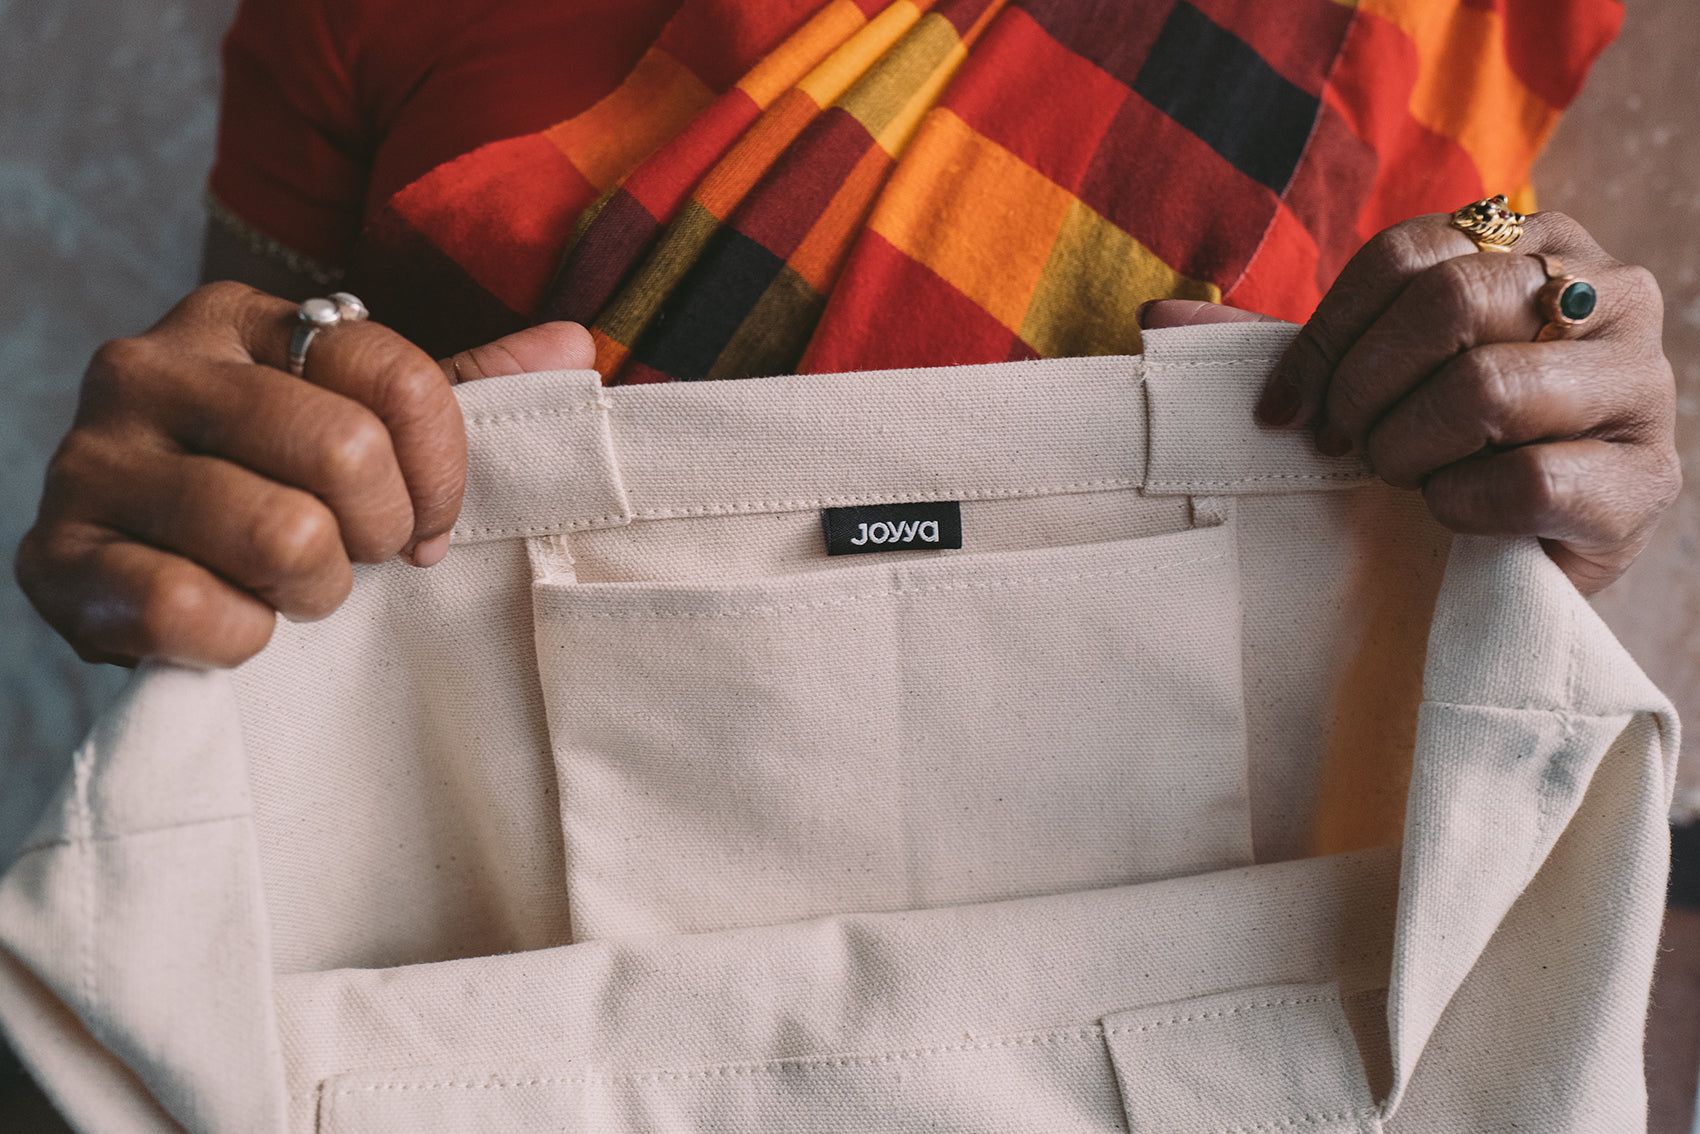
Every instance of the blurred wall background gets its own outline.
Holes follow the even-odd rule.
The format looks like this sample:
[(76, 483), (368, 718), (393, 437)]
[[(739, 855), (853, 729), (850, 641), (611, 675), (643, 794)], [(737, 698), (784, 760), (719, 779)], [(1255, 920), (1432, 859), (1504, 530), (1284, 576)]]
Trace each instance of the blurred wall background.
[(11, 563), (19, 538), (33, 521), (44, 465), (70, 421), (81, 371), (99, 342), (144, 329), (195, 283), (203, 218), (200, 195), (212, 151), (218, 84), (218, 43), (236, 0), (0, 0), (0, 558), (6, 569), (0, 579), (0, 862), (24, 834), (19, 819), (33, 814), (100, 705), (124, 680), (121, 670), (84, 665), (36, 616), (12, 580)]
[[(32, 521), (43, 467), (71, 417), (80, 370), (100, 341), (144, 329), (194, 284), (203, 216), (200, 198), (215, 128), (218, 41), (236, 0), (0, 0), (0, 388), (0, 559), (9, 567), (0, 588), (0, 862), (96, 711), (124, 678), (120, 670), (86, 666), (37, 618), (11, 580), (9, 566), (19, 537)], [(1596, 600), (1597, 606), (1691, 721), (1683, 808), (1700, 813), (1700, 646), (1700, 90), (1691, 61), (1700, 56), (1700, 27), (1691, 0), (1631, 0), (1624, 36), (1606, 55), (1536, 171), (1541, 204), (1576, 215), (1614, 255), (1650, 266), (1665, 290), (1667, 347), (1680, 387), (1679, 429), (1691, 482), (1648, 551), (1627, 578)]]

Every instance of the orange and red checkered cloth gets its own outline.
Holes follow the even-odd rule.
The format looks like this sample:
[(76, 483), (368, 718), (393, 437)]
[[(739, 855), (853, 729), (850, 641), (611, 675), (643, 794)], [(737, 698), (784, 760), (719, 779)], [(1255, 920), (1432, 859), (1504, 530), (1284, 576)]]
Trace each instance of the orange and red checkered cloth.
[(1291, 319), (1305, 319), (1346, 259), (1374, 232), (1403, 218), (1525, 185), (1533, 156), (1623, 16), (1614, 0), (830, 0), (688, 0), (620, 88), (584, 113), (537, 134), (489, 144), (441, 167), (396, 195), (364, 236), (347, 279), (379, 317), (441, 355), (546, 319), (571, 318), (592, 327), (604, 380), (611, 384), (1138, 352), (1137, 306), (1159, 296), (1217, 300)]

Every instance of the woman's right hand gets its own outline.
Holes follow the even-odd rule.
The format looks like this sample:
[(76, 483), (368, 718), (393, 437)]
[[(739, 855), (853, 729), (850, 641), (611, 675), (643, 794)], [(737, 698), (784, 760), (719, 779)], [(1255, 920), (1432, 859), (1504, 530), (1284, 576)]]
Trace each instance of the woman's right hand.
[(103, 345), (86, 371), (73, 425), (49, 464), (38, 520), (19, 545), (16, 578), (36, 608), (85, 660), (129, 664), (148, 656), (196, 666), (236, 666), (266, 645), (279, 613), (296, 621), (324, 617), (341, 604), (352, 584), (351, 562), (381, 562), (399, 553), (421, 567), (441, 560), (462, 501), (466, 455), (462, 417), (450, 387), (453, 380), (592, 365), (589, 333), (573, 323), (541, 324), (438, 364), (396, 333), (370, 322), (344, 324), (313, 339), (303, 381), (285, 370), (296, 305), (238, 283), (215, 283), (196, 289), (145, 334)]

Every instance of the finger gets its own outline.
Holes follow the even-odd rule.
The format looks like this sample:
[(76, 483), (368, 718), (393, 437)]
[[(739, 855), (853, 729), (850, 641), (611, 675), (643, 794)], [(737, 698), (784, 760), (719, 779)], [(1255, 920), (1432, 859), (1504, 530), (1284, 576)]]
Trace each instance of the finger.
[(1309, 421), (1319, 410), (1336, 366), (1361, 334), (1390, 306), (1411, 279), (1421, 272), (1448, 259), (1477, 251), (1471, 239), (1452, 227), (1447, 214), (1429, 214), (1394, 225), (1371, 239), (1346, 265), (1271, 374), (1257, 408), (1257, 416), (1267, 425), (1284, 425)]
[[(364, 322), (338, 326), (315, 337), (310, 347), (303, 377), (313, 384), (353, 400), (374, 413), (387, 429), (397, 464), (406, 484), (413, 512), (412, 537), (417, 542), (447, 533), (458, 514), (464, 487), (466, 455), (463, 417), (442, 370), (427, 355), (398, 335), (376, 324)], [(278, 367), (284, 359), (273, 357), (261, 360)]]
[(1422, 489), (1430, 510), (1443, 525), (1460, 532), (1535, 536), (1549, 542), (1561, 567), (1587, 592), (1606, 584), (1625, 568), (1651, 532), (1651, 520), (1673, 499), (1681, 484), (1680, 467), (1673, 454), (1656, 447), (1587, 439), (1526, 446), (1449, 465), (1431, 476)]
[(1364, 449), (1375, 472), (1394, 486), (1414, 488), (1437, 469), (1486, 450), (1497, 450), (1542, 441), (1587, 436), (1610, 441), (1648, 441), (1660, 421), (1660, 396), (1653, 374), (1625, 367), (1606, 343), (1495, 343), (1476, 347), (1453, 358), (1390, 408), (1371, 429)]
[(1272, 373), (1256, 412), (1266, 424), (1279, 425), (1310, 421), (1318, 414), (1339, 364), (1368, 328), (1390, 307), (1413, 279), (1444, 261), (1476, 254), (1510, 260), (1515, 255), (1541, 251), (1561, 255), (1568, 269), (1584, 275), (1617, 265), (1580, 225), (1562, 213), (1551, 212), (1528, 215), (1514, 253), (1480, 251), (1470, 238), (1451, 225), (1449, 213), (1426, 214), (1395, 225), (1374, 236), (1348, 263)]
[(62, 525), (47, 536), (33, 530), (20, 545), (17, 570), (40, 614), (88, 661), (128, 664), (147, 656), (196, 667), (228, 667), (238, 665), (263, 649), (275, 627), (276, 615), (264, 602), (221, 579), (203, 567), (168, 552), (130, 541), (92, 525)]
[(1141, 328), (1145, 330), (1218, 323), (1266, 321), (1277, 321), (1273, 317), (1224, 305), (1192, 300), (1154, 300), (1143, 304), (1136, 315)]
[(1449, 360), (1481, 343), (1531, 342), (1540, 326), (1532, 298), (1546, 278), (1539, 261), (1529, 257), (1479, 253), (1445, 260), (1415, 276), (1381, 315), (1362, 332), (1338, 363), (1327, 384), (1322, 407), (1323, 424), (1317, 446), (1335, 457), (1361, 446), (1371, 426), (1396, 401)]
[(491, 377), (555, 370), (592, 368), (595, 357), (594, 343), (588, 331), (577, 323), (557, 321), (530, 327), (487, 344), (461, 352), (439, 363), (451, 384)]
[(204, 366), (192, 381), (161, 383), (155, 393), (155, 410), (165, 433), (191, 452), (221, 457), (278, 482), (313, 493), (334, 512), (348, 556), (358, 562), (385, 562), (413, 538), (413, 504), (386, 426), (373, 412), (351, 399), (264, 366), (231, 362)]
[[(1531, 342), (1544, 324), (1535, 296), (1548, 280), (1547, 269), (1534, 257), (1482, 253), (1448, 260), (1419, 274), (1347, 352), (1328, 384), (1317, 441), (1319, 449), (1336, 457), (1363, 445), (1369, 430), (1395, 403), (1449, 361), (1482, 344)], [(1600, 295), (1612, 297), (1611, 312), (1590, 320), (1583, 330), (1584, 339), (1557, 342), (1550, 377), (1559, 383), (1574, 363), (1576, 346), (1585, 340), (1608, 344), (1618, 368), (1632, 364), (1652, 339), (1624, 322), (1645, 323), (1645, 313), (1633, 310), (1640, 271), (1612, 262), (1589, 272)]]
[(43, 510), (98, 525), (203, 565), (292, 619), (305, 620), (326, 616), (342, 602), (352, 586), (352, 573), (335, 517), (321, 500), (218, 458), (178, 453), (137, 453), (83, 440), (78, 435), (56, 454), (44, 491)]

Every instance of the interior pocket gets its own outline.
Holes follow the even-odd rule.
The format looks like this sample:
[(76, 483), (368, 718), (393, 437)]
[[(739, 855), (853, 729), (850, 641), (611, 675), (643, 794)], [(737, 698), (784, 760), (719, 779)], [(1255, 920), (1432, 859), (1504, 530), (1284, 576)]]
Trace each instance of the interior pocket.
[(831, 913), (932, 907), (1107, 886), (1249, 864), (1250, 850), (1237, 584), (1232, 523), (1160, 536), (1069, 547), (870, 564), (811, 574), (718, 583), (578, 583), (544, 577), (533, 590), (539, 664), (561, 792), (570, 906), (576, 938), (768, 924)]

